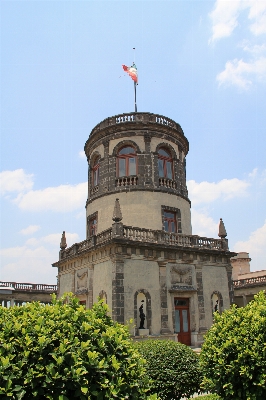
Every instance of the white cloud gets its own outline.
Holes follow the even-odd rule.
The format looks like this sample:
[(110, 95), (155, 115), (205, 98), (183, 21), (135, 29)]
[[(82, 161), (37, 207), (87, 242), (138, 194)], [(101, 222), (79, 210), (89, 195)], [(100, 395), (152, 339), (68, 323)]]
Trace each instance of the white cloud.
[(206, 211), (202, 211), (192, 208), (191, 211), (191, 218), (192, 222), (193, 234), (194, 234), (205, 237), (215, 237), (215, 239), (218, 235), (218, 229), (219, 221), (215, 222), (212, 217), (209, 216)]
[(266, 2), (264, 1), (256, 1), (252, 0), (254, 1), (249, 1), (250, 5), (250, 9), (248, 18), (251, 19), (255, 19), (254, 23), (250, 25), (250, 29), (252, 33), (256, 36), (266, 33)]
[(86, 159), (86, 155), (84, 151), (85, 150), (81, 150), (79, 153), (79, 157), (83, 159)]
[(20, 233), (23, 235), (30, 235), (38, 231), (39, 229), (40, 231), (40, 226), (36, 225), (31, 225), (26, 228), (21, 230)]
[(22, 192), (30, 190), (33, 186), (33, 174), (26, 174), (23, 169), (16, 169), (18, 170), (10, 171), (4, 171), (0, 173), (0, 186), (1, 194), (5, 194), (9, 192)]
[(252, 84), (253, 79), (256, 79), (260, 81), (266, 81), (266, 57), (261, 57), (257, 59), (247, 62), (240, 60), (235, 59), (226, 63), (224, 71), (218, 74), (216, 79), (218, 80), (220, 86), (225, 85), (227, 86), (232, 85), (236, 86), (242, 89), (248, 89)]
[(266, 33), (266, 1), (246, 0), (217, 0), (214, 7), (213, 11), (209, 14), (212, 24), (212, 36), (209, 42), (214, 42), (222, 38), (231, 36), (231, 35), (235, 28), (239, 25), (238, 20), (240, 14), (244, 9), (249, 9), (248, 19), (253, 21), (250, 26), (250, 30), (253, 35), (257, 36), (261, 34)]
[(226, 37), (230, 36), (238, 24), (237, 20), (239, 13), (241, 4), (240, 0), (231, 1), (231, 0), (226, 1), (224, 0), (217, 0), (214, 9), (209, 15), (211, 19), (212, 23), (212, 36), (209, 42), (213, 42), (216, 40)]
[(223, 200), (227, 200), (236, 197), (241, 197), (247, 195), (247, 189), (250, 184), (247, 181), (234, 178), (232, 179), (224, 179), (216, 183), (214, 182), (209, 182), (205, 181), (198, 183), (193, 180), (187, 182), (189, 197), (193, 205), (202, 204), (207, 204), (212, 202), (220, 198)]
[(74, 185), (61, 185), (57, 187), (50, 187), (40, 190), (31, 190), (24, 194), (20, 194), (14, 201), (20, 209), (28, 211), (47, 211), (47, 210), (59, 212), (68, 212), (79, 208), (86, 205), (85, 204), (87, 196), (87, 182)]
[[(2, 249), (0, 251), (1, 262), (0, 279), (5, 281), (38, 283), (51, 284), (55, 284), (56, 282), (57, 269), (52, 267), (51, 264), (57, 261), (61, 237), (61, 233), (57, 233), (38, 238), (31, 238), (26, 241), (25, 245)], [(68, 246), (70, 246), (74, 243), (79, 241), (79, 236), (75, 233), (66, 233), (66, 235)]]
[(244, 251), (249, 253), (252, 260), (251, 266), (253, 270), (262, 269), (266, 269), (265, 262), (265, 256), (266, 234), (266, 219), (264, 225), (251, 233), (249, 237), (246, 241), (239, 241), (235, 243), (234, 248), (234, 252), (239, 252)]

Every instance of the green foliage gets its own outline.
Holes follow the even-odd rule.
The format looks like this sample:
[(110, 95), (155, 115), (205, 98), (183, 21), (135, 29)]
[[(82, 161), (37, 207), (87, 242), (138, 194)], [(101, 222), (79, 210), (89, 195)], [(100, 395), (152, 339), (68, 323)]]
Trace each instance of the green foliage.
[(161, 400), (169, 400), (173, 399), (177, 400), (183, 397), (188, 397), (199, 391), (200, 385), (202, 378), (199, 367), (199, 358), (197, 354), (187, 346), (177, 342), (162, 340), (149, 340), (137, 343), (136, 346), (141, 355), (147, 360), (147, 372), (149, 376), (153, 381), (153, 393), (157, 393)]
[(221, 400), (221, 399), (218, 395), (212, 394), (207, 394), (209, 395), (200, 396), (199, 395), (198, 400)]
[(37, 302), (27, 304), (21, 307), (4, 308), (0, 306), (0, 399), (7, 399), (49, 399), (57, 400), (78, 399), (83, 400), (92, 399), (156, 399), (156, 396), (148, 397), (149, 387), (149, 381), (145, 374), (144, 361), (139, 355), (129, 338), (127, 328), (117, 323), (113, 322), (107, 314), (107, 306), (100, 302), (94, 305), (93, 310), (87, 310), (69, 293), (67, 305), (65, 297), (57, 302), (54, 296), (52, 305), (44, 305)]
[(205, 340), (200, 357), (201, 364), (205, 377), (203, 383), (205, 389), (218, 394), (225, 399), (257, 400), (266, 399), (266, 300), (264, 292), (260, 292), (253, 301), (243, 308), (238, 308), (234, 306), (220, 315), (215, 312), (215, 323), (206, 335)]

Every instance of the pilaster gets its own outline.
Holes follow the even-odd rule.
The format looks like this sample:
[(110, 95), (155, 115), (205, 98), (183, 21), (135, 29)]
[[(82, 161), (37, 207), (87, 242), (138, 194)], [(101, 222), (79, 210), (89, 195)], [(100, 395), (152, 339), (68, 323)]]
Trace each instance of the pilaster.
[(117, 260), (113, 260), (112, 277), (112, 318), (116, 321), (122, 324), (124, 324), (124, 272), (124, 262), (125, 261), (116, 259)]

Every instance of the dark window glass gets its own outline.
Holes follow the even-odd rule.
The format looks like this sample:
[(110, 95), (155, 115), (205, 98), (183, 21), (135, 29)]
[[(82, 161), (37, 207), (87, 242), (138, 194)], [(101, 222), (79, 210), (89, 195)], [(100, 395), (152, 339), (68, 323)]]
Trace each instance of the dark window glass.
[(167, 232), (172, 233), (176, 233), (176, 214), (172, 212), (166, 211), (164, 211), (163, 218), (163, 222), (164, 230)]
[(134, 148), (130, 146), (126, 146), (119, 151), (117, 156), (118, 160), (118, 169), (117, 167), (119, 177), (125, 176), (136, 175), (137, 173), (136, 162), (137, 158), (136, 156), (136, 152)]
[(158, 150), (158, 161), (159, 177), (170, 179), (173, 179), (173, 164), (171, 156), (166, 150), (161, 148), (161, 149)]
[(89, 235), (92, 236), (97, 234), (97, 219), (96, 217), (89, 219)]
[(93, 186), (97, 186), (99, 183), (99, 177), (100, 167), (99, 163), (100, 161), (100, 157), (98, 157), (95, 161), (92, 168), (93, 183), (92, 181)]

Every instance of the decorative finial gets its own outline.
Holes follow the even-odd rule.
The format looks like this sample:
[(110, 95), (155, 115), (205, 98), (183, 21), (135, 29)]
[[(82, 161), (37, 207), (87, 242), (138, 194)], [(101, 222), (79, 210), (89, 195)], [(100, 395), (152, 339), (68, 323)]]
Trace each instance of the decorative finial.
[(113, 215), (112, 221), (113, 220), (115, 222), (120, 222), (122, 219), (122, 214), (120, 206), (119, 199), (117, 198), (115, 202), (114, 210)]
[(61, 250), (64, 250), (67, 246), (65, 232), (64, 230), (61, 238), (60, 246)]
[(224, 223), (222, 219), (223, 218), (220, 218), (219, 229), (218, 236), (222, 239), (226, 237), (227, 235), (226, 229), (225, 228)]

